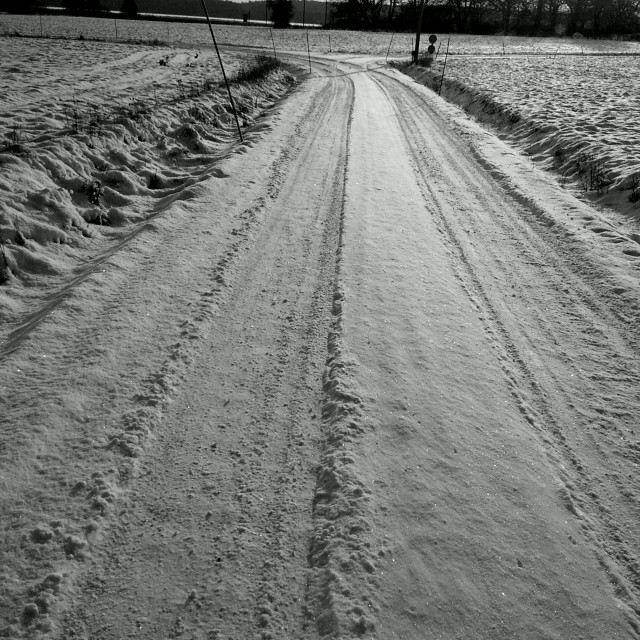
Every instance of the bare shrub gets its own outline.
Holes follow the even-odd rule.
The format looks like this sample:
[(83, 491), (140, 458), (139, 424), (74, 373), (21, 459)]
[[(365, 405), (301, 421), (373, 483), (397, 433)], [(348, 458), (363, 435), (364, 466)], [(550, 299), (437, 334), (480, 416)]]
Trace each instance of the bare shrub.
[(280, 67), (280, 63), (276, 58), (264, 55), (257, 55), (250, 64), (242, 66), (231, 82), (237, 83), (244, 82), (248, 83), (257, 82), (265, 78), (272, 72)]
[(596, 191), (599, 196), (607, 191), (612, 181), (607, 173), (604, 161), (587, 153), (581, 153), (576, 162), (576, 166), (579, 178), (585, 192), (592, 191)]

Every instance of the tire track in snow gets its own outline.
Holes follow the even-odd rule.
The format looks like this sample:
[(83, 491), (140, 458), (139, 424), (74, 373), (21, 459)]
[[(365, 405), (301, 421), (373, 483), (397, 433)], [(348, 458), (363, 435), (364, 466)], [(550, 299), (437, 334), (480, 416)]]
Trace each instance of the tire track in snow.
[[(170, 589), (198, 592), (184, 607), (169, 607), (143, 625), (145, 637), (154, 638), (188, 629), (217, 636), (298, 637), (316, 603), (306, 592), (308, 538), (313, 478), (309, 464), (317, 455), (317, 415), (321, 399), (318, 384), (324, 362), (339, 228), (339, 195), (344, 172), (346, 128), (335, 127), (335, 113), (346, 113), (343, 104), (352, 94), (340, 82), (326, 82), (286, 143), (265, 188), (259, 223), (248, 232), (248, 244), (226, 265), (222, 290), (205, 292), (217, 300), (207, 329), (196, 344), (213, 358), (195, 354), (189, 368), (198, 367), (200, 379), (191, 393), (184, 385), (175, 409), (167, 410), (159, 436), (164, 451), (143, 459), (145, 478), (136, 482), (136, 493), (147, 494), (146, 504), (167, 502), (164, 511), (180, 511), (182, 523), (176, 540), (186, 540), (185, 547), (195, 551), (191, 559), (179, 560), (180, 549), (166, 550), (166, 564), (173, 566)], [(129, 517), (134, 521), (114, 533), (120, 557), (128, 557), (127, 565), (138, 568), (152, 562), (152, 544), (127, 543), (127, 532), (144, 528), (145, 511), (131, 508)], [(98, 629), (114, 608), (108, 604), (94, 612), (81, 608), (69, 620), (69, 630)], [(153, 586), (136, 583), (129, 586), (144, 608), (153, 609), (158, 596)], [(118, 568), (113, 562), (103, 574), (112, 574), (107, 587), (92, 588), (102, 598), (120, 582)], [(202, 479), (183, 472), (196, 459), (207, 468)], [(134, 625), (136, 612), (123, 612), (124, 625)], [(166, 536), (152, 532), (153, 543), (166, 545)], [(191, 416), (207, 415), (208, 429)], [(182, 505), (178, 497), (187, 484), (189, 494)], [(233, 364), (232, 368), (217, 370), (216, 362)], [(146, 565), (142, 575), (156, 574), (156, 569)], [(304, 636), (313, 638), (314, 628), (307, 627)], [(320, 162), (315, 161), (319, 147), (324, 147)], [(154, 508), (154, 520), (163, 515)], [(167, 584), (160, 578), (152, 583)]]
[[(551, 215), (516, 195), (512, 211), (492, 199), (492, 186), (464, 159), (464, 146), (424, 125), (433, 120), (446, 127), (421, 96), (387, 75), (374, 77), (396, 109), (418, 181), (461, 268), (458, 275), (478, 310), (497, 349), (502, 351), (504, 373), (525, 417), (543, 436), (551, 458), (564, 481), (563, 496), (567, 508), (584, 523), (586, 537), (602, 550), (599, 557), (620, 597), (635, 611), (634, 629), (639, 630), (640, 552), (633, 531), (640, 515), (637, 498), (640, 493), (635, 471), (638, 462), (634, 407), (638, 406), (637, 338), (621, 323), (616, 297), (610, 295), (617, 283), (583, 252), (578, 252), (572, 238), (562, 239)], [(440, 164), (452, 166), (459, 181), (449, 194), (431, 186), (431, 174), (441, 175)], [(510, 297), (527, 299), (527, 308), (511, 309)], [(475, 202), (492, 216), (475, 221)], [(554, 300), (560, 292), (564, 300), (559, 306)], [(516, 315), (524, 315), (524, 323)]]
[[(217, 185), (225, 195), (216, 201), (201, 219), (193, 208), (214, 185), (192, 185), (208, 178), (232, 178), (216, 167), (211, 167), (186, 187), (159, 202), (147, 220), (102, 253), (18, 327), (3, 345), (3, 412), (0, 419), (4, 436), (0, 450), (6, 519), (14, 533), (6, 538), (7, 549), (16, 549), (17, 579), (6, 582), (1, 617), (32, 628), (50, 624), (55, 631), (84, 570), (82, 561), (98, 553), (126, 489), (139, 470), (139, 462), (173, 395), (183, 382), (201, 339), (211, 330), (213, 314), (228, 271), (250, 241), (252, 228), (260, 221), (267, 200), (259, 198), (247, 208), (238, 210), (238, 195), (252, 192), (241, 184), (230, 197), (225, 182)], [(20, 608), (52, 586), (45, 579), (33, 586), (33, 576), (54, 566), (57, 570), (56, 601), (40, 611), (48, 614), (34, 620), (20, 617)], [(60, 523), (52, 530), (49, 524), (42, 530), (52, 531), (51, 544), (22, 550), (20, 537), (48, 522)], [(265, 135), (250, 135), (245, 144), (225, 152), (217, 163), (232, 162)], [(24, 512), (10, 506), (35, 492), (40, 498)], [(78, 544), (76, 555), (65, 541), (71, 535)], [(271, 180), (275, 195), (280, 178), (273, 170)], [(185, 247), (193, 247), (193, 258), (185, 261)], [(192, 289), (209, 280), (200, 294)], [(30, 430), (25, 423), (25, 414), (34, 423)]]
[[(275, 264), (265, 275), (259, 253), (252, 261), (252, 276), (242, 276), (257, 297), (275, 299), (284, 291), (290, 291), (284, 303), (287, 310), (278, 316), (283, 326), (275, 344), (269, 349), (277, 367), (266, 375), (260, 395), (265, 398), (257, 424), (250, 425), (244, 438), (250, 444), (262, 441), (269, 449), (269, 455), (252, 464), (251, 474), (241, 473), (236, 477), (239, 492), (246, 496), (262, 495), (260, 509), (264, 521), (255, 515), (255, 500), (247, 499), (247, 512), (237, 517), (266, 532), (260, 550), (246, 550), (260, 565), (259, 574), (249, 587), (254, 605), (254, 619), (261, 638), (296, 637), (301, 627), (308, 638), (314, 634), (307, 621), (315, 604), (306, 587), (306, 554), (310, 505), (302, 502), (309, 499), (309, 468), (301, 461), (299, 452), (305, 452), (320, 434), (314, 433), (319, 405), (316, 386), (324, 353), (323, 349), (338, 238), (338, 219), (346, 137), (345, 129), (334, 124), (335, 113), (344, 113), (343, 102), (350, 101), (351, 89), (329, 82), (323, 88), (310, 113), (306, 114), (287, 145), (284, 160), (276, 169), (280, 185), (278, 193), (269, 190), (274, 211), (294, 209), (304, 200), (304, 208), (313, 211), (312, 223), (283, 217), (257, 243), (266, 247), (274, 246), (274, 238), (299, 238), (295, 253), (285, 242), (273, 259)], [(329, 145), (332, 157), (329, 166), (318, 165), (315, 158), (321, 145)], [(295, 293), (295, 285), (302, 274), (293, 275), (296, 265), (305, 265), (304, 288)], [(305, 580), (300, 582), (288, 564), (305, 562)], [(311, 183), (323, 190), (307, 202), (303, 194)], [(223, 622), (231, 634), (245, 623), (228, 618)], [(260, 424), (269, 426), (270, 435), (260, 432)], [(261, 341), (257, 334), (248, 344)], [(253, 323), (251, 313), (244, 324)], [(305, 289), (311, 284), (313, 293)], [(273, 462), (279, 471), (274, 474)], [(264, 289), (257, 291), (262, 281)]]
[[(334, 196), (340, 211), (339, 235), (333, 280), (332, 326), (327, 339), (328, 354), (323, 379), (324, 398), (322, 408), (324, 439), (321, 458), (317, 467), (317, 478), (313, 501), (314, 528), (309, 551), (311, 573), (308, 590), (312, 616), (317, 630), (321, 637), (349, 637), (354, 633), (359, 636), (373, 629), (367, 607), (363, 605), (360, 589), (353, 593), (349, 589), (342, 574), (347, 563), (350, 573), (358, 574), (357, 564), (361, 564), (368, 574), (373, 570), (363, 543), (363, 534), (371, 528), (367, 520), (367, 493), (364, 484), (351, 467), (353, 446), (364, 427), (363, 403), (350, 379), (349, 371), (352, 366), (344, 354), (342, 325), (344, 293), (341, 276), (345, 207), (345, 187), (349, 161), (348, 143), (351, 135), (354, 101), (354, 82), (348, 78), (350, 105), (345, 136), (346, 144), (341, 158), (342, 174), (336, 184)], [(336, 66), (328, 71), (333, 74)]]
[(570, 536), (580, 538), (579, 522), (569, 516), (556, 494), (557, 478), (510, 397), (497, 356), (493, 355), (483, 326), (454, 272), (455, 259), (445, 247), (418, 186), (391, 106), (366, 73), (352, 74), (356, 89), (345, 194), (344, 239), (339, 278), (344, 294), (336, 310), (341, 321), (340, 376), (344, 398), (333, 438), (345, 447), (336, 447), (334, 466), (326, 465), (325, 495), (319, 495), (327, 524), (318, 559), (325, 562), (327, 603), (323, 632), (338, 637), (420, 638), (426, 633), (440, 637), (537, 638), (542, 633), (595, 637), (603, 628), (628, 638), (628, 624), (589, 547), (573, 548)]
[(332, 300), (332, 322), (327, 341), (327, 357), (323, 378), (323, 395), (322, 408), (323, 436), (320, 459), (316, 467), (316, 485), (313, 498), (313, 528), (308, 556), (310, 570), (307, 595), (308, 614), (321, 638), (352, 638), (375, 634), (375, 593), (378, 587), (376, 560), (380, 558), (372, 547), (371, 492), (353, 464), (360, 454), (359, 443), (361, 435), (371, 427), (367, 424), (366, 408), (353, 379), (357, 365), (345, 349), (343, 330), (343, 306), (344, 296), (342, 270), (345, 217), (345, 188), (349, 171), (356, 180), (360, 166), (350, 167), (349, 146), (352, 140), (351, 127), (355, 102), (355, 86), (351, 75), (367, 72), (362, 67), (344, 60), (330, 62), (314, 59), (315, 70), (346, 85), (350, 104), (344, 150), (340, 151), (341, 174), (336, 176), (333, 194), (336, 209), (340, 212), (339, 238), (334, 268)]
[[(332, 192), (333, 207), (340, 215), (339, 238), (333, 260), (332, 322), (327, 341), (327, 357), (323, 378), (322, 423), (323, 429), (320, 460), (316, 466), (316, 485), (313, 498), (313, 528), (308, 554), (310, 571), (307, 590), (307, 610), (309, 618), (320, 637), (352, 638), (375, 633), (375, 592), (378, 586), (375, 563), (379, 557), (372, 547), (371, 492), (352, 464), (359, 454), (359, 438), (368, 429), (366, 409), (352, 378), (356, 365), (345, 351), (343, 336), (343, 299), (342, 259), (345, 216), (345, 187), (348, 170), (356, 177), (360, 167), (349, 167), (349, 147), (354, 105), (355, 89), (352, 74), (367, 73), (362, 67), (346, 61), (325, 61), (314, 58), (314, 71), (346, 88), (346, 100), (350, 104), (344, 146), (338, 152), (340, 172), (336, 174)], [(288, 56), (305, 64), (305, 57)], [(312, 631), (308, 625), (305, 637)]]
[[(216, 302), (211, 290), (221, 288), (225, 272), (237, 252), (246, 244), (251, 225), (255, 223), (259, 206), (241, 212), (229, 237), (233, 241), (210, 271), (211, 288), (198, 297), (189, 290), (204, 266), (199, 260), (183, 265), (184, 246), (193, 240), (193, 220), (174, 209), (170, 221), (147, 224), (143, 236), (134, 235), (104, 258), (101, 270), (93, 263), (81, 281), (74, 281), (67, 292), (55, 295), (53, 309), (39, 314), (38, 331), (23, 337), (4, 359), (6, 366), (16, 370), (13, 381), (4, 387), (7, 398), (2, 421), (4, 435), (3, 470), (18, 467), (21, 471), (4, 496), (11, 501), (15, 491), (30, 492), (29, 486), (62, 487), (55, 497), (43, 494), (39, 508), (27, 518), (23, 517), (17, 535), (32, 521), (32, 527), (47, 520), (61, 524), (41, 559), (56, 567), (56, 575), (65, 576), (56, 583), (55, 604), (48, 605), (49, 622), (56, 630), (80, 575), (84, 572), (83, 561), (99, 550), (119, 508), (122, 495), (136, 474), (150, 436), (161, 420), (165, 408), (180, 385), (197, 349), (196, 345), (208, 329)], [(23, 374), (29, 382), (28, 389), (39, 398), (32, 409), (36, 438), (18, 438), (25, 411), (25, 394), (19, 387)], [(163, 300), (158, 294), (157, 280), (170, 265), (181, 265), (182, 291)], [(13, 607), (52, 587), (46, 580), (28, 588), (21, 582), (12, 585)], [(43, 360), (32, 369), (34, 343), (43, 351)], [(128, 353), (124, 356), (114, 344), (114, 336), (127, 341)], [(79, 553), (66, 552), (69, 535), (77, 541)], [(207, 229), (200, 235), (204, 244), (217, 238)], [(71, 336), (67, 324), (78, 324), (77, 315), (84, 318)], [(135, 337), (128, 335), (132, 323), (138, 328)], [(32, 574), (40, 569), (40, 561), (29, 568)], [(155, 326), (156, 315), (164, 320), (164, 326)]]

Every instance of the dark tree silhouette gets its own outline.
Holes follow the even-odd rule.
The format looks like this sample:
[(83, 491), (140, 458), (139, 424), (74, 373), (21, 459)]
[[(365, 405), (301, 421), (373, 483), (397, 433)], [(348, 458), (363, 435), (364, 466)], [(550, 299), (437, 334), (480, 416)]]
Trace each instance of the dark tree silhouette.
[(125, 15), (131, 17), (135, 17), (138, 13), (138, 7), (135, 0), (123, 0), (121, 7), (121, 12)]
[(98, 14), (104, 11), (106, 9), (102, 5), (100, 0), (86, 0), (86, 9), (88, 13), (93, 14)]
[(70, 13), (76, 13), (82, 11), (84, 8), (82, 0), (63, 0), (63, 7)]
[(275, 28), (286, 28), (290, 26), (291, 19), (293, 16), (293, 4), (292, 0), (268, 0), (268, 5), (271, 11), (271, 19)]
[(40, 2), (37, 0), (4, 0), (4, 2), (0, 2), (0, 10), (5, 11), (8, 13), (28, 13), (37, 12), (40, 7)]
[(76, 14), (86, 14), (93, 15), (98, 14), (105, 10), (101, 4), (100, 0), (63, 0), (62, 5), (69, 13)]

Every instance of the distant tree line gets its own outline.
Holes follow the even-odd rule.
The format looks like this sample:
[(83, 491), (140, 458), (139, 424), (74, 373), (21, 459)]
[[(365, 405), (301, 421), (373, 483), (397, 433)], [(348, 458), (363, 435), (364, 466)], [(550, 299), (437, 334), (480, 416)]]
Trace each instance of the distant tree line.
[[(449, 33), (453, 32), (486, 34), (497, 33), (520, 35), (572, 35), (577, 32), (588, 37), (614, 37), (618, 35), (632, 35), (640, 40), (640, 0), (426, 0), (422, 28), (423, 32)], [(278, 27), (286, 27), (290, 22), (307, 23), (324, 24), (326, 14), (329, 27), (352, 29), (410, 31), (415, 29), (421, 0), (327, 0), (331, 9), (327, 14), (325, 2), (310, 0), (263, 0), (244, 2), (232, 2), (220, 0), (206, 0), (212, 16), (240, 19), (244, 17), (261, 20), (268, 18)], [(140, 11), (201, 16), (201, 0), (0, 0), (0, 10), (19, 13), (45, 11), (48, 4), (62, 6), (70, 13), (86, 15), (100, 15), (105, 9), (119, 11), (132, 18)]]
[[(0, 0), (0, 11), (7, 11), (13, 13), (49, 13), (51, 7), (59, 7), (72, 14), (102, 16), (107, 11), (121, 12), (130, 18), (142, 13), (154, 13), (203, 17), (202, 0)], [(206, 0), (210, 15), (220, 18), (262, 20), (269, 20), (282, 27), (290, 14), (289, 22), (301, 23), (304, 19), (306, 24), (325, 25), (325, 16), (330, 17), (327, 10), (331, 0), (271, 0)]]
[[(61, 4), (64, 9), (73, 14), (79, 14), (96, 15), (110, 8), (104, 5), (100, 0), (62, 0)], [(138, 7), (135, 0), (122, 0), (119, 10), (128, 17), (135, 17), (138, 12)]]
[(292, 0), (267, 0), (267, 5), (270, 12), (270, 18), (275, 28), (285, 28), (289, 27), (294, 14), (293, 4)]
[[(443, 33), (453, 32), (486, 34), (498, 32), (517, 35), (572, 35), (577, 32), (588, 37), (608, 37), (620, 35), (640, 35), (640, 0), (426, 0), (427, 4), (424, 11), (422, 30)], [(420, 0), (343, 0), (332, 4), (332, 27), (375, 30), (379, 29), (410, 30), (415, 28), (419, 14)]]
[(105, 4), (100, 0), (64, 0), (50, 2), (47, 0), (5, 0), (0, 4), (0, 8), (10, 13), (36, 13), (41, 12), (45, 13), (50, 5), (57, 6), (74, 15), (99, 15), (107, 10), (115, 8), (131, 18), (138, 14), (138, 8), (135, 0), (120, 0), (116, 8), (111, 5), (114, 3)]

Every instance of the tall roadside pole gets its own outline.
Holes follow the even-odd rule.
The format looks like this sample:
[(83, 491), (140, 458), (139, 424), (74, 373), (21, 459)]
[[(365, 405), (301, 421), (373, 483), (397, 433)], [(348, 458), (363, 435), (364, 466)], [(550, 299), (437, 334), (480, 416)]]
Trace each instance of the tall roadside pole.
[(415, 48), (413, 54), (413, 62), (417, 63), (419, 58), (419, 54), (420, 40), (422, 25), (424, 10), (428, 0), (420, 0), (420, 6), (419, 8), (416, 29)]
[(235, 119), (239, 136), (241, 142), (243, 142), (243, 137), (234, 100), (231, 91), (229, 83), (227, 78), (218, 46), (214, 34), (206, 5), (205, 0), (201, 0), (204, 11), (211, 35), (222, 73), (227, 90), (231, 106)]

